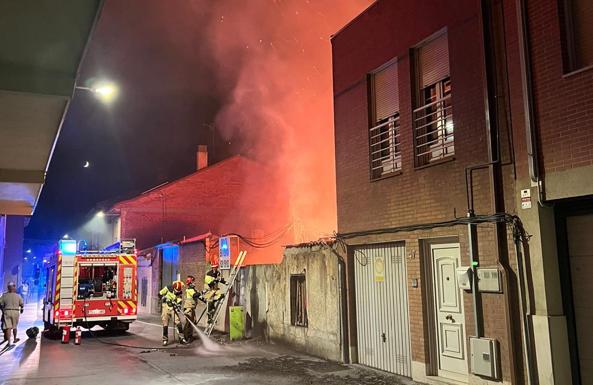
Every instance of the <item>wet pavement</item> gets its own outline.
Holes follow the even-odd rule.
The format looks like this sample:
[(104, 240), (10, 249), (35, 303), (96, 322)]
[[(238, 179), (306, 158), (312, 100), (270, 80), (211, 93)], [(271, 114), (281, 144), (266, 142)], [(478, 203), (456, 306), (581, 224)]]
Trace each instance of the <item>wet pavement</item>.
[(256, 340), (235, 342), (228, 344), (217, 344), (207, 350), (199, 340), (188, 346), (173, 345), (164, 350), (160, 345), (161, 326), (150, 322), (138, 321), (132, 324), (128, 333), (116, 336), (97, 331), (93, 336), (85, 331), (81, 346), (62, 344), (58, 341), (39, 337), (35, 340), (26, 339), (25, 328), (35, 325), (41, 327), (41, 318), (40, 304), (28, 304), (22, 318), (19, 330), (20, 342), (13, 348), (0, 354), (0, 384), (86, 385), (153, 384), (179, 384), (248, 385), (255, 384), (288, 385), (320, 384), (329, 385), (356, 385), (413, 384), (410, 380), (357, 366), (343, 365), (300, 354), (278, 345), (262, 343)]

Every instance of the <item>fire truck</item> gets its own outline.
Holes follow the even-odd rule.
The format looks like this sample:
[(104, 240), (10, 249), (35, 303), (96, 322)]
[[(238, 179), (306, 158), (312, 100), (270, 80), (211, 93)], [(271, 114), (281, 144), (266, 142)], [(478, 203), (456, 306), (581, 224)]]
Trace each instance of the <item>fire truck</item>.
[(49, 262), (43, 310), (43, 317), (45, 328), (50, 336), (59, 336), (63, 326), (91, 328), (98, 325), (105, 329), (124, 331), (128, 329), (131, 322), (137, 319), (137, 260), (134, 240), (123, 240), (99, 251), (79, 250), (76, 240), (64, 239), (59, 242), (58, 248)]

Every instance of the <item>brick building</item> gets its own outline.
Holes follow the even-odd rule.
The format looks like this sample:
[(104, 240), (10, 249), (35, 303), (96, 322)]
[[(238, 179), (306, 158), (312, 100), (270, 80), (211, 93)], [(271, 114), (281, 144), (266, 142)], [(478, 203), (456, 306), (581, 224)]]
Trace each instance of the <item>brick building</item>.
[(461, 0), (424, 2), (379, 0), (332, 37), (339, 240), (347, 249), (349, 334), (350, 360), (429, 383), (453, 381), (474, 384), (498, 383), (523, 384), (538, 379), (540, 384), (593, 384), (591, 333), (584, 326), (593, 319), (593, 307), (582, 296), (593, 288), (587, 277), (593, 273), (593, 258), (586, 234), (593, 232), (593, 100), (585, 91), (593, 86), (592, 24), (593, 8), (590, 1)]
[[(115, 204), (109, 212), (119, 216), (121, 238), (136, 238), (138, 249), (143, 249), (167, 242), (175, 242), (201, 234), (211, 233), (217, 236), (223, 234), (236, 233), (256, 240), (285, 228), (290, 221), (284, 199), (282, 186), (263, 165), (239, 155), (230, 158), (207, 167), (207, 156), (205, 146), (201, 146), (197, 156), (197, 171), (180, 179), (163, 184), (130, 199)], [(281, 260), (281, 249), (252, 251), (247, 258), (246, 263), (275, 263)]]

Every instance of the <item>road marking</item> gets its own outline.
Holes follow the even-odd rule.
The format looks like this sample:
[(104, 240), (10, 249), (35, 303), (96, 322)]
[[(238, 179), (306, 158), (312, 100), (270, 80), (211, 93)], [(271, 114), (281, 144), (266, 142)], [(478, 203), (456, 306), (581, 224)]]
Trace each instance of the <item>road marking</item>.
[(162, 325), (161, 325), (147, 322), (143, 321), (137, 320), (135, 322), (144, 324), (153, 326), (157, 327), (162, 328)]

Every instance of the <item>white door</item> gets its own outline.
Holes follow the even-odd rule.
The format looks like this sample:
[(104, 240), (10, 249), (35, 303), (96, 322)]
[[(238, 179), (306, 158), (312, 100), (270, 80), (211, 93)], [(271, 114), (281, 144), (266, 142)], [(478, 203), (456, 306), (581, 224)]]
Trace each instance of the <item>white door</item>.
[(357, 342), (359, 363), (365, 365), (405, 376), (411, 377), (411, 363), (406, 266), (405, 265), (405, 250), (403, 244), (365, 245), (354, 250), (354, 257), (357, 327)]
[(438, 353), (438, 376), (467, 381), (467, 375), (468, 371), (466, 345), (463, 301), (462, 294), (458, 286), (456, 271), (460, 264), (460, 253), (458, 244), (443, 244), (439, 245), (431, 245), (431, 250), (433, 281), (433, 292), (435, 309), (436, 333)]

